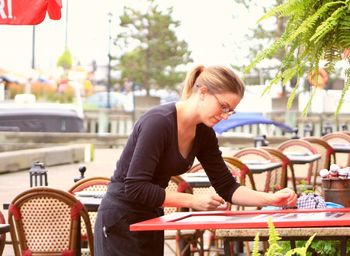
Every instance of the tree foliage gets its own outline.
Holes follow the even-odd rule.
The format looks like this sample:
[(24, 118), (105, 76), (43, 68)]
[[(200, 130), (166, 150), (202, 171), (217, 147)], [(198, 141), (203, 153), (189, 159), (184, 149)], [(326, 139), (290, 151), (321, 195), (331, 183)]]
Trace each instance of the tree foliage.
[[(285, 84), (296, 76), (299, 81), (305, 72), (315, 74), (317, 78), (321, 59), (328, 61), (325, 67), (328, 72), (333, 72), (335, 62), (341, 59), (341, 53), (350, 47), (350, 0), (288, 0), (287, 2), (276, 7), (265, 14), (260, 20), (276, 16), (289, 18), (284, 32), (276, 41), (257, 56), (246, 69), (247, 73), (258, 63), (264, 59), (270, 58), (276, 55), (280, 49), (287, 49), (287, 53), (279, 69), (278, 75), (272, 80), (268, 89), (273, 85), (281, 82)], [(344, 100), (344, 96), (350, 85), (350, 68), (345, 71), (347, 78), (336, 113), (339, 113), (341, 107)], [(298, 83), (289, 99), (288, 106), (290, 107), (294, 99), (299, 83)], [(312, 100), (312, 96), (303, 112), (306, 113)]]
[(179, 40), (175, 33), (175, 29), (180, 25), (180, 21), (175, 21), (171, 16), (173, 9), (169, 8), (163, 12), (153, 0), (148, 0), (148, 10), (138, 10), (127, 7), (124, 8), (124, 12), (120, 18), (122, 31), (118, 36), (117, 43), (125, 53), (120, 57), (119, 68), (121, 72), (122, 78), (126, 77), (134, 82), (141, 85), (148, 90), (154, 85), (160, 87), (173, 87), (184, 79), (185, 74), (177, 70), (178, 66), (184, 64), (191, 62), (190, 54), (187, 43), (183, 40)]
[(63, 67), (66, 70), (71, 68), (72, 67), (73, 59), (71, 54), (69, 50), (66, 48), (62, 55), (59, 58), (57, 62), (57, 66), (59, 67)]

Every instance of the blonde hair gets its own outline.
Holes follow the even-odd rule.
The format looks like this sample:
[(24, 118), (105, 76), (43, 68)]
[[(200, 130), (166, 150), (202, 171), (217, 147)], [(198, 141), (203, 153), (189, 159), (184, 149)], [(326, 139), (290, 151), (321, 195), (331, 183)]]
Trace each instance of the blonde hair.
[(186, 77), (182, 94), (182, 99), (187, 99), (191, 96), (194, 91), (198, 90), (198, 87), (205, 85), (210, 93), (222, 93), (231, 92), (238, 95), (242, 98), (244, 95), (244, 90), (245, 90), (243, 81), (236, 75), (234, 71), (226, 67), (222, 66), (211, 66), (206, 68), (202, 65), (199, 65), (189, 72)]

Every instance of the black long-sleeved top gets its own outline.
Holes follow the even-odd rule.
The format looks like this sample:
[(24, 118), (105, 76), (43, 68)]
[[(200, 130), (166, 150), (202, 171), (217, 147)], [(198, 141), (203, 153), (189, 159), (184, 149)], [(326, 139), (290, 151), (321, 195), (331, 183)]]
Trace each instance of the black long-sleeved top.
[(125, 200), (151, 207), (158, 207), (162, 205), (165, 199), (165, 189), (169, 181), (171, 176), (179, 175), (187, 171), (192, 165), (196, 156), (206, 172), (212, 185), (220, 196), (230, 202), (234, 191), (240, 186), (231, 174), (223, 161), (214, 130), (202, 124), (197, 125), (193, 146), (187, 158), (185, 160), (178, 149), (177, 124), (177, 114), (175, 104), (171, 103), (153, 108), (141, 117), (136, 124), (121, 155), (120, 159), (117, 161), (116, 168), (110, 185), (109, 192)]

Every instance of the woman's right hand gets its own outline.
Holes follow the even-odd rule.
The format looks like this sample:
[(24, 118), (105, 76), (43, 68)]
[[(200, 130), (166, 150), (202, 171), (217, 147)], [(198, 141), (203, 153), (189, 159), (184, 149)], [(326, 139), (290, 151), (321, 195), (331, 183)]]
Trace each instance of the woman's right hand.
[(195, 210), (203, 211), (216, 210), (216, 209), (224, 204), (225, 204), (225, 200), (223, 198), (216, 194), (211, 194), (213, 195), (194, 195), (191, 208)]

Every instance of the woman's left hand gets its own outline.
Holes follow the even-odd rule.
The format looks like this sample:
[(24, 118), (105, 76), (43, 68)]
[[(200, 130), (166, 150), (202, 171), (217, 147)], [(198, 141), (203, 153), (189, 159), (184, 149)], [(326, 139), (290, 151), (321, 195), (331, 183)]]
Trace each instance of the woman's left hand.
[(284, 188), (284, 189), (278, 191), (273, 194), (273, 205), (276, 206), (285, 206), (292, 207), (296, 205), (297, 199), (297, 195), (293, 190), (288, 188)]

